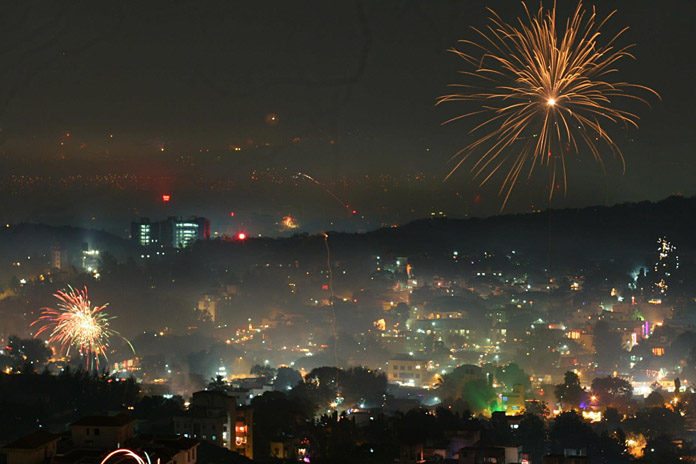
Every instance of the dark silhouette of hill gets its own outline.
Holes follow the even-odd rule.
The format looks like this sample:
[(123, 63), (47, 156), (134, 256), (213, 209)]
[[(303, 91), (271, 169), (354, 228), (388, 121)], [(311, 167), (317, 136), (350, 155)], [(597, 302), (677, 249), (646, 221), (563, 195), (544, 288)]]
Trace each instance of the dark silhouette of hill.
[(552, 258), (556, 260), (577, 260), (590, 261), (631, 258), (646, 252), (652, 256), (657, 248), (656, 240), (665, 235), (677, 246), (680, 252), (692, 252), (696, 241), (694, 235), (696, 224), (696, 198), (686, 198), (673, 196), (659, 202), (626, 203), (609, 207), (597, 206), (578, 209), (549, 210), (536, 213), (497, 216), (487, 218), (418, 220), (397, 229), (383, 229), (367, 234), (372, 242), (379, 243), (384, 249), (407, 254), (417, 254), (428, 250), (432, 252), (457, 250), (467, 253), (489, 250), (502, 251), (517, 250), (524, 251), (529, 257)]
[[(692, 254), (695, 246), (694, 233), (696, 229), (696, 198), (674, 197), (657, 202), (626, 203), (609, 207), (600, 206), (577, 209), (551, 210), (526, 214), (504, 215), (486, 218), (453, 219), (443, 218), (418, 220), (397, 228), (385, 228), (362, 234), (329, 232), (329, 242), (333, 263), (365, 264), (367, 255), (405, 256), (422, 266), (432, 262), (435, 269), (456, 250), (461, 256), (481, 254), (485, 251), (499, 253), (515, 250), (525, 256), (525, 260), (536, 266), (570, 269), (600, 261), (616, 261), (628, 266), (649, 264), (654, 259), (658, 237), (667, 236), (677, 247), (681, 256)], [(229, 242), (215, 241), (195, 244), (194, 252), (209, 262), (222, 262), (238, 271), (250, 263), (291, 263), (295, 261), (325, 263), (326, 257), (323, 234), (310, 235), (303, 234), (281, 239), (263, 238)]]
[[(518, 250), (533, 264), (566, 267), (598, 261), (616, 260), (632, 264), (644, 263), (654, 255), (659, 237), (666, 236), (675, 244), (681, 256), (693, 254), (696, 243), (696, 198), (673, 197), (657, 202), (626, 203), (609, 207), (599, 206), (576, 209), (550, 210), (526, 214), (503, 215), (486, 218), (451, 219), (443, 218), (418, 220), (397, 228), (384, 228), (362, 234), (329, 232), (329, 243), (334, 263), (364, 264), (368, 255), (405, 256), (423, 262), (446, 258), (455, 250), (462, 255), (476, 255), (485, 251), (500, 253)], [(291, 263), (298, 261), (320, 265), (327, 261), (323, 234), (299, 234), (288, 238), (251, 238), (244, 241), (212, 240), (198, 243), (182, 256), (199, 264), (241, 272), (250, 265), (268, 263)], [(9, 256), (21, 251), (48, 255), (52, 243), (60, 242), (72, 253), (78, 254), (85, 242), (91, 247), (107, 251), (121, 260), (139, 255), (142, 250), (130, 241), (106, 232), (69, 227), (57, 227), (35, 224), (20, 224), (0, 230), (0, 256)]]
[(0, 258), (11, 258), (19, 256), (31, 256), (37, 259), (50, 260), (50, 249), (54, 244), (59, 245), (67, 251), (70, 263), (74, 265), (79, 264), (82, 250), (86, 248), (102, 250), (106, 250), (120, 260), (137, 253), (137, 248), (131, 241), (116, 236), (107, 232), (68, 226), (52, 226), (40, 224), (22, 223), (8, 227), (3, 226), (0, 230)]

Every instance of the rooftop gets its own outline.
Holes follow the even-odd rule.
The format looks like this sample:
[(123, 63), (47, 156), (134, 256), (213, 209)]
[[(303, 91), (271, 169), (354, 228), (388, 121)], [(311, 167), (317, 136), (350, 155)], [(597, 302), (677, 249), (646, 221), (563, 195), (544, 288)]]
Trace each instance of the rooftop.
[(70, 424), (70, 426), (87, 426), (110, 427), (119, 427), (127, 425), (136, 421), (136, 419), (125, 414), (118, 414), (114, 416), (86, 416)]
[(39, 430), (32, 433), (4, 446), (4, 449), (36, 449), (52, 442), (60, 439), (60, 436), (43, 430)]

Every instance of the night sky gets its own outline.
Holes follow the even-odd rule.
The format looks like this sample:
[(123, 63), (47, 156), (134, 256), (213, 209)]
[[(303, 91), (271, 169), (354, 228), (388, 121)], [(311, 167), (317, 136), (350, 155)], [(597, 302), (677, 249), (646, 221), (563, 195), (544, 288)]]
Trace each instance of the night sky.
[[(235, 2), (156, 1), (148, 2), (20, 2), (3, 8), (0, 23), (0, 220), (90, 226), (126, 235), (130, 221), (140, 216), (210, 216), (213, 231), (231, 234), (239, 230), (272, 235), (295, 232), (282, 230), (282, 217), (292, 215), (303, 230), (365, 230), (402, 223), (441, 211), (452, 217), (498, 214), (501, 203), (495, 181), (480, 188), (466, 167), (443, 184), (450, 156), (471, 141), (468, 123), (440, 124), (460, 111), (456, 104), (434, 107), (437, 97), (448, 92), (447, 84), (460, 81), (464, 63), (446, 50), (459, 39), (475, 37), (469, 26), (485, 25), (487, 5), (511, 22), (524, 11), (515, 1), (321, 1)], [(567, 196), (555, 196), (551, 207), (580, 206), (660, 199), (673, 194), (696, 195), (692, 154), (696, 140), (692, 21), (696, 14), (696, 2), (660, 1), (602, 1), (597, 8), (602, 17), (614, 9), (620, 10), (604, 28), (608, 36), (630, 26), (620, 44), (636, 43), (636, 61), (621, 61), (620, 78), (649, 86), (661, 94), (662, 100), (650, 99), (651, 107), (639, 106), (640, 128), (616, 136), (628, 162), (624, 175), (619, 161), (608, 156), (605, 175), (587, 152), (571, 163)], [(518, 185), (505, 211), (518, 212), (547, 207), (547, 177), (542, 173)], [(560, 15), (567, 15), (577, 3), (559, 1)], [(172, 194), (172, 201), (164, 205), (161, 194)], [(310, 175), (319, 185), (298, 174)]]

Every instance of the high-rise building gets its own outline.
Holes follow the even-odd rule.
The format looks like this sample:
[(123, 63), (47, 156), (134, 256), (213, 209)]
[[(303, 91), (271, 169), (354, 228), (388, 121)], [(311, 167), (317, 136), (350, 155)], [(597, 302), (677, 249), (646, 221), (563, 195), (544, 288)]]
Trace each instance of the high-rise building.
[(68, 257), (66, 248), (60, 243), (54, 243), (51, 247), (51, 268), (60, 270), (65, 268), (69, 265), (68, 261)]
[(198, 240), (206, 240), (210, 238), (210, 223), (208, 219), (201, 217), (193, 217), (185, 220), (175, 217), (170, 217), (165, 220), (156, 222), (152, 222), (147, 218), (141, 218), (140, 222), (133, 222), (131, 225), (131, 239), (137, 242), (139, 245), (148, 247), (152, 246), (184, 248), (191, 245)]
[(156, 245), (159, 241), (160, 236), (159, 223), (151, 223), (148, 217), (144, 217), (138, 222), (133, 222), (131, 225), (131, 239), (137, 242), (142, 246), (147, 246)]
[(190, 245), (198, 239), (204, 239), (203, 226), (200, 220), (201, 218), (195, 218), (191, 220), (182, 221), (180, 220), (171, 220), (171, 217), (168, 221), (171, 227), (172, 241), (173, 246), (177, 248), (184, 248)]

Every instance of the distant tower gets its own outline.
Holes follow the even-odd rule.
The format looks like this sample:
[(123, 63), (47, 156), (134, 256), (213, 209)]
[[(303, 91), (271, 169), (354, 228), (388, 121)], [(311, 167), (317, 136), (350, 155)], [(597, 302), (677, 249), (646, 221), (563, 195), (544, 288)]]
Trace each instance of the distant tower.
[(68, 262), (67, 251), (61, 242), (57, 242), (52, 245), (50, 250), (51, 256), (51, 268), (60, 270), (64, 269), (68, 266)]
[(670, 282), (673, 278), (673, 274), (679, 267), (679, 260), (676, 251), (676, 247), (671, 244), (665, 236), (658, 240), (658, 259), (654, 266), (654, 273), (653, 282), (655, 293), (666, 297)]

